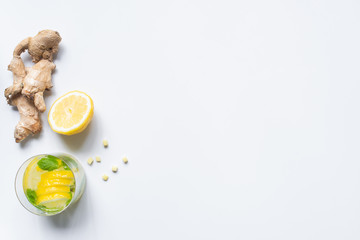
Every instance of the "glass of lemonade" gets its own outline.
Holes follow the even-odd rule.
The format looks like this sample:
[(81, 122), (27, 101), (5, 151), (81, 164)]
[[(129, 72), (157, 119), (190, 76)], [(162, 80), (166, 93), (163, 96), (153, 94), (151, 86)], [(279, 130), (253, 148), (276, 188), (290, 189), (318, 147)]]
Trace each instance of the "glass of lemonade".
[(71, 205), (80, 199), (84, 191), (86, 180), (84, 170), (78, 160), (74, 157), (68, 154), (62, 153), (56, 153), (52, 154), (42, 154), (34, 156), (25, 161), (18, 171), (15, 180), (15, 191), (20, 202), (26, 209), (35, 214), (45, 216), (50, 216), (61, 213)]

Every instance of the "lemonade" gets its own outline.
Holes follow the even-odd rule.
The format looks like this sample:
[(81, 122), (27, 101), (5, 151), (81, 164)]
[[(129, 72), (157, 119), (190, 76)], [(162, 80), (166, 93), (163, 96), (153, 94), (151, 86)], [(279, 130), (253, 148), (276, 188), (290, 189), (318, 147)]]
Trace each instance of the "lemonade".
[[(17, 181), (16, 185), (18, 185), (17, 194), (20, 201), (27, 209), (36, 214), (41, 215), (53, 215), (59, 213), (66, 208), (69, 204), (78, 200), (81, 196), (84, 190), (85, 184), (85, 180), (84, 171), (76, 159), (69, 155), (65, 154), (42, 154), (34, 157), (25, 162), (18, 172)], [(19, 180), (22, 175), (22, 181)], [(20, 190), (20, 184), (22, 189)]]

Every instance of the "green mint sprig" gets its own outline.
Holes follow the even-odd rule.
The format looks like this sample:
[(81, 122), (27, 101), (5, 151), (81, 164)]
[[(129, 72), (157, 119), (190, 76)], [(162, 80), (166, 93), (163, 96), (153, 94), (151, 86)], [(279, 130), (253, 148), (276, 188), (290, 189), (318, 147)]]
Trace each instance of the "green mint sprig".
[(40, 159), (37, 164), (38, 165), (40, 169), (50, 171), (54, 170), (60, 167), (60, 165), (57, 158), (51, 155), (47, 155), (47, 156)]

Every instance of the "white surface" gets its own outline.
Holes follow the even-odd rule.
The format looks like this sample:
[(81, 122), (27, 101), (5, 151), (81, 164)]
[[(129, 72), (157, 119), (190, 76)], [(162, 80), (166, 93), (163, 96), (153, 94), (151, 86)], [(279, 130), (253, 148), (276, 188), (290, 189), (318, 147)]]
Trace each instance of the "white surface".
[[(12, 83), (12, 76), (6, 69), (11, 59), (13, 49), (19, 41), (46, 28), (58, 30), (63, 38), (56, 62), (57, 69), (53, 76), (54, 89), (46, 96), (47, 107), (64, 92), (77, 89), (92, 95), (96, 107), (93, 122), (84, 133), (71, 137), (60, 136), (50, 130), (46, 120), (46, 113), (42, 115), (44, 129), (40, 135), (22, 144), (14, 144), (13, 129), (18, 120), (18, 113), (7, 106), (4, 97), (0, 103), (0, 147), (2, 156), (0, 233), (2, 239), (213, 239), (293, 239), (360, 239), (360, 155), (359, 72), (360, 58), (360, 1), (213, 1), (209, 0), (173, 1), (38, 1), (3, 1), (0, 10), (1, 34), (0, 41), (0, 91)], [(60, 216), (49, 218), (31, 215), (17, 201), (13, 187), (16, 170), (25, 159), (35, 154), (59, 151), (71, 153), (80, 158), (86, 170), (88, 183), (85, 194), (77, 206)], [(104, 161), (86, 166), (86, 158), (100, 155)], [(120, 160), (124, 153), (130, 158), (126, 167)], [(102, 149), (103, 137), (109, 140), (109, 149)], [(116, 163), (120, 171), (114, 175), (110, 168)], [(109, 182), (102, 182), (102, 173), (109, 173)]]

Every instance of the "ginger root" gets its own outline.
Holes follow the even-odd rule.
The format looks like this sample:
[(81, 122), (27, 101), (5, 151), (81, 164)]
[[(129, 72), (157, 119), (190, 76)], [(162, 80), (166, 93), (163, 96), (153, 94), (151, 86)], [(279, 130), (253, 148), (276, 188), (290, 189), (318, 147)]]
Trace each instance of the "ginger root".
[(37, 109), (34, 105), (32, 101), (28, 98), (20, 94), (18, 97), (14, 98), (12, 102), (13, 105), (17, 107), (20, 114), (20, 120), (17, 125), (15, 129), (14, 135), (16, 143), (17, 142), (19, 142), (26, 138), (28, 135), (33, 134), (39, 133), (41, 130), (41, 122), (39, 117), (39, 113)]
[[(13, 53), (13, 59), (7, 69), (13, 73), (13, 85), (5, 89), (4, 94), (9, 104), (13, 106), (16, 106), (20, 114), (20, 120), (15, 129), (14, 135), (16, 142), (20, 142), (29, 135), (38, 133), (41, 129), (41, 122), (39, 116), (39, 112), (44, 112), (46, 109), (45, 102), (43, 96), (44, 91), (48, 90), (52, 87), (51, 76), (52, 72), (55, 68), (55, 64), (52, 62), (54, 56), (58, 51), (58, 46), (61, 40), (61, 38), (58, 32), (50, 30), (44, 30), (39, 32), (36, 36), (27, 38), (20, 42), (16, 47)], [(20, 56), (27, 49), (35, 65), (30, 68), (26, 68)]]
[(27, 74), (23, 82), (23, 88), (21, 94), (26, 96), (29, 98), (34, 99), (34, 103), (37, 108), (40, 112), (44, 112), (46, 109), (45, 103), (43, 98), (43, 94), (45, 90), (52, 88), (51, 75), (52, 72), (55, 68), (55, 64), (47, 60), (42, 59), (31, 68)]

